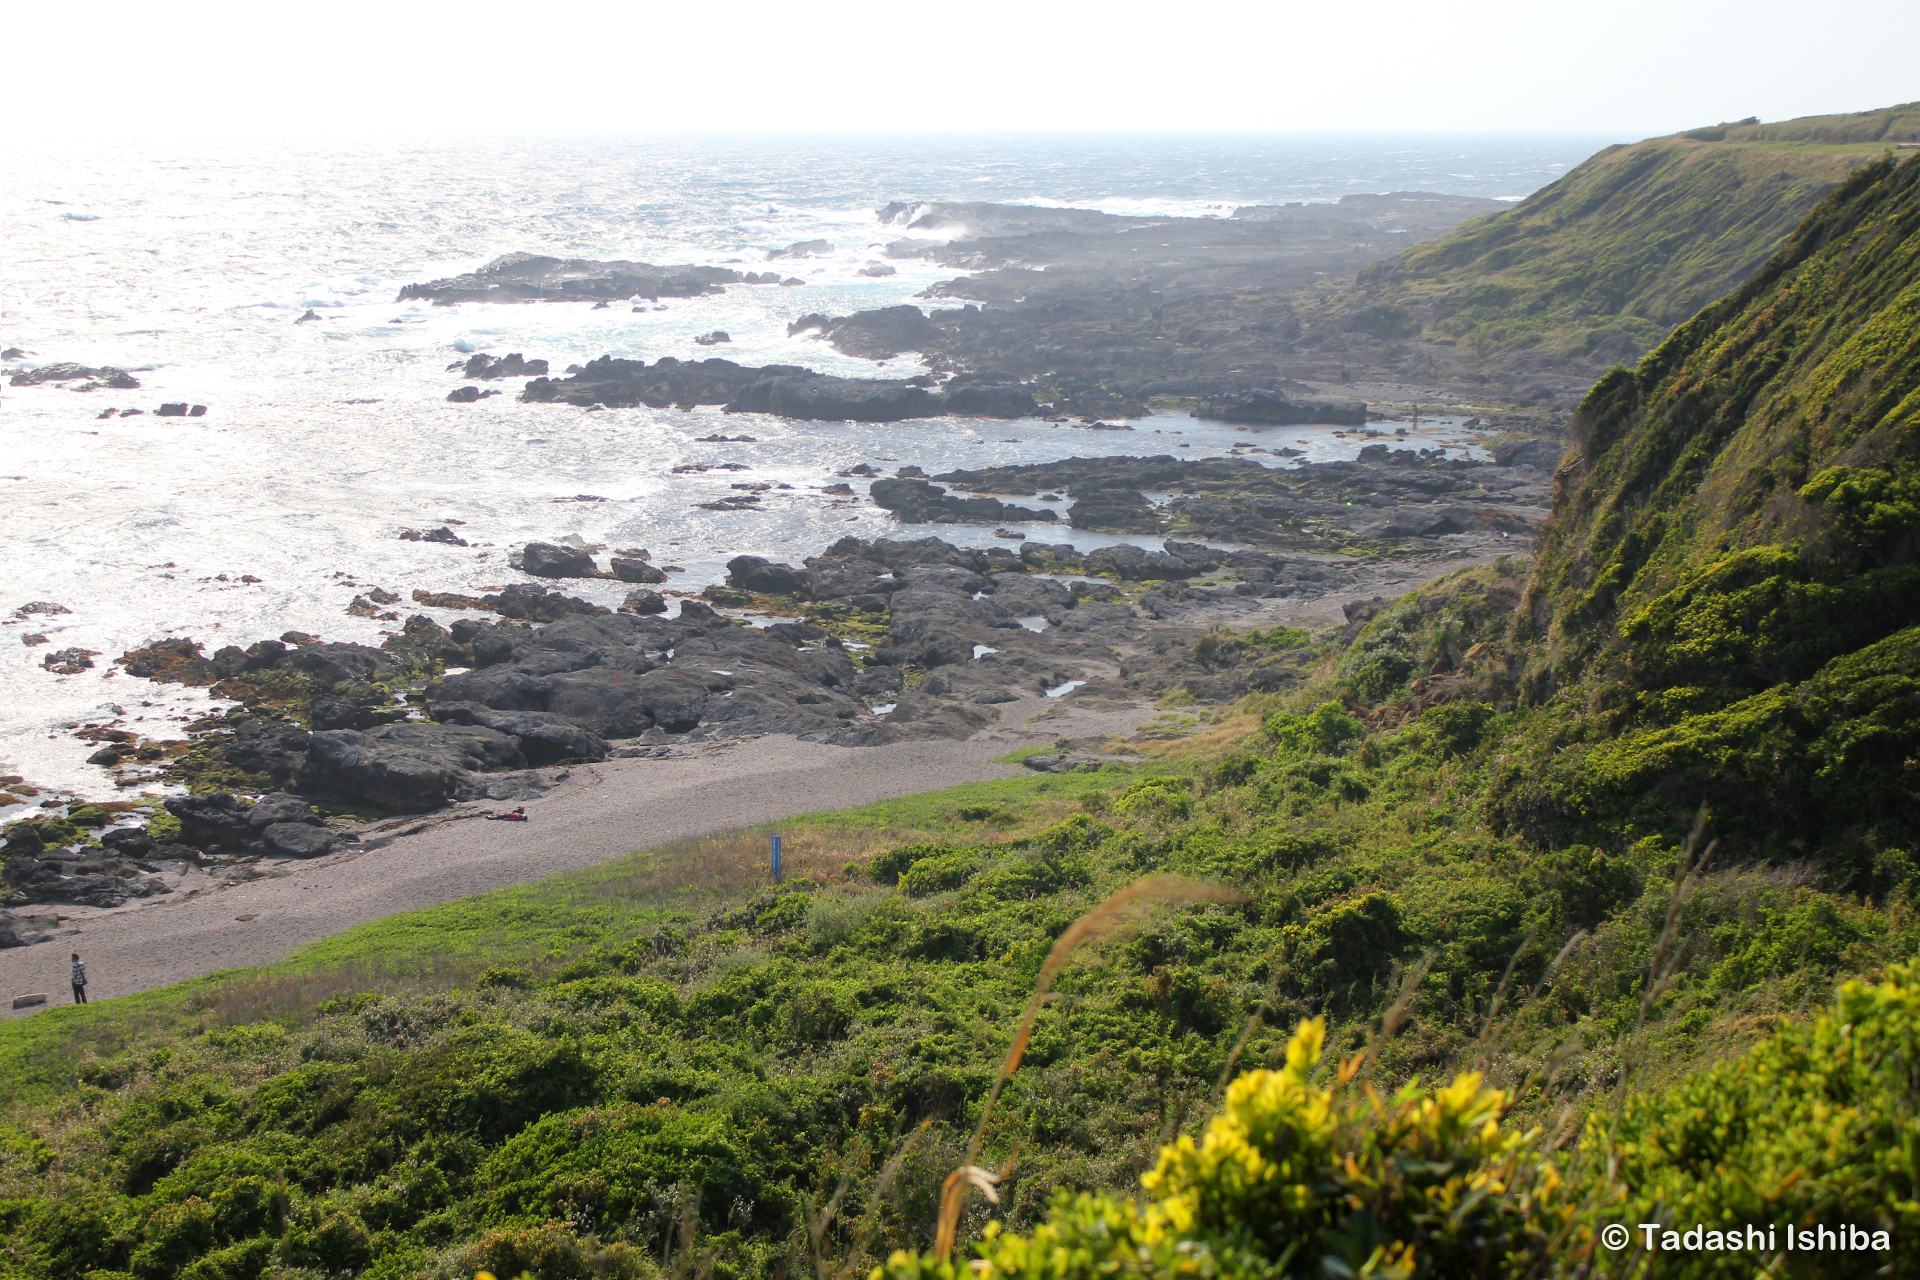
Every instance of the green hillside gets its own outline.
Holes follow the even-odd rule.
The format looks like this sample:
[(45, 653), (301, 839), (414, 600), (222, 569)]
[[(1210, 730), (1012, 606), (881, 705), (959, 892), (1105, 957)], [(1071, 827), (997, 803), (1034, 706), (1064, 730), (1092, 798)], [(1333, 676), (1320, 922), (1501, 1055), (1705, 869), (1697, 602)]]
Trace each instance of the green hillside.
[[(1302, 650), (1292, 633), (1205, 636), (1192, 655), (1212, 670), (1270, 661), (1278, 644), (1312, 672), (1298, 689), (1217, 709), (1170, 703), (1133, 764), (1089, 774), (1023, 777), (791, 824), (794, 878), (760, 884), (754, 833), (380, 922), (275, 967), (0, 1025), (0, 1276), (10, 1280), (368, 1280), (746, 1278), (1117, 1277), (1920, 1275), (1920, 976), (1920, 914), (1912, 906), (1920, 823), (1920, 162), (1868, 161), (1840, 185), (1749, 281), (1587, 397), (1540, 554), (1457, 572)], [(1609, 1247), (1605, 1226), (1858, 1228), (1849, 1252)]]
[(1568, 711), (1501, 791), (1501, 811), (1536, 840), (1612, 824), (1663, 823), (1704, 800), (1727, 816), (1727, 836), (1744, 855), (1812, 860), (1861, 891), (1903, 883), (1920, 837), (1920, 349), (1920, 162), (1885, 160), (1860, 169), (1747, 285), (1690, 320), (1633, 371), (1616, 370), (1595, 386), (1573, 422), (1574, 448), (1529, 594), (1528, 688)]
[(1606, 149), (1513, 208), (1469, 223), (1363, 272), (1357, 285), (1333, 302), (1333, 324), (1386, 337), (1424, 336), (1429, 341), (1457, 345), (1467, 362), (1498, 365), (1521, 352), (1537, 361), (1632, 362), (1700, 308), (1744, 282), (1771, 256), (1815, 203), (1855, 169), (1902, 141), (1920, 141), (1920, 102), (1878, 111), (1765, 124), (1723, 125)]

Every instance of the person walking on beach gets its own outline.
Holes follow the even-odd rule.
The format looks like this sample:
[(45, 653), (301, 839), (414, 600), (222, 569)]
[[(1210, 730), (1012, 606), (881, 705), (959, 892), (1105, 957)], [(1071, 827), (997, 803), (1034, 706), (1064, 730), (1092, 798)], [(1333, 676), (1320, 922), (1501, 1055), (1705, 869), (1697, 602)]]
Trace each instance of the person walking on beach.
[(71, 953), (72, 966), (71, 981), (74, 1004), (84, 1004), (88, 1003), (86, 994), (87, 978), (86, 966), (77, 953)]

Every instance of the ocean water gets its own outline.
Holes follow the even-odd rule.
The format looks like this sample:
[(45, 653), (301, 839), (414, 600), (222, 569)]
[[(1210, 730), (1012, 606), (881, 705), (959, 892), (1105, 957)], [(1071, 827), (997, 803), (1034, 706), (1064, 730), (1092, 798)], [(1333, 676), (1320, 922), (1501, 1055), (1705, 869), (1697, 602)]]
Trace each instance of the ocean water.
[[(865, 502), (849, 507), (818, 491), (855, 463), (934, 470), (1090, 454), (1173, 452), (1206, 458), (1239, 443), (1297, 447), (1316, 459), (1350, 456), (1359, 442), (1326, 429), (1278, 429), (1253, 436), (1179, 415), (1156, 415), (1113, 433), (1043, 423), (942, 419), (895, 424), (806, 423), (753, 415), (521, 405), (508, 394), (469, 405), (447, 404), (448, 364), (474, 351), (548, 358), (555, 370), (604, 354), (799, 363), (829, 372), (874, 375), (876, 366), (785, 333), (792, 318), (903, 303), (952, 271), (904, 261), (890, 278), (857, 274), (889, 238), (873, 211), (893, 199), (1021, 201), (1137, 213), (1226, 215), (1234, 206), (1406, 189), (1518, 198), (1552, 180), (1607, 140), (1555, 137), (1433, 137), (476, 139), (462, 144), (246, 144), (178, 149), (16, 147), (0, 188), (9, 251), (0, 261), (0, 346), (26, 350), (12, 368), (69, 361), (137, 370), (138, 391), (0, 386), (0, 773), (97, 797), (115, 792), (72, 729), (122, 718), (146, 734), (205, 712), (206, 695), (119, 676), (110, 659), (159, 636), (190, 636), (212, 648), (298, 631), (374, 644), (396, 624), (347, 616), (350, 599), (374, 585), (402, 594), (399, 612), (454, 617), (407, 601), (410, 590), (473, 592), (524, 579), (506, 566), (507, 549), (534, 538), (649, 549), (687, 591), (720, 579), (731, 555), (805, 556), (844, 534), (921, 536)], [(833, 242), (833, 257), (780, 264), (806, 287), (744, 286), (638, 313), (574, 303), (434, 307), (394, 302), (401, 284), (462, 273), (510, 251), (672, 263), (760, 263), (768, 250), (811, 238)], [(758, 511), (717, 513), (694, 508), (742, 483), (769, 484)], [(398, 540), (399, 531), (455, 521), (470, 550)], [(93, 670), (59, 677), (41, 665), (50, 650), (95, 650)], [(1032, 535), (1089, 546), (1118, 539), (1034, 526)], [(203, 418), (158, 419), (162, 401), (208, 404)], [(582, 582), (566, 589), (614, 604), (628, 587)], [(945, 525), (940, 536), (986, 546), (990, 529)], [(1463, 441), (1444, 421), (1422, 429), (1420, 442)], [(675, 466), (721, 461), (751, 469), (674, 474)], [(70, 613), (15, 615), (30, 600), (58, 603)], [(701, 349), (691, 339), (718, 327), (732, 345)], [(754, 436), (753, 444), (698, 444), (710, 434)], [(902, 377), (918, 369), (909, 355), (877, 371)], [(145, 416), (100, 418), (105, 408), (145, 408)]]

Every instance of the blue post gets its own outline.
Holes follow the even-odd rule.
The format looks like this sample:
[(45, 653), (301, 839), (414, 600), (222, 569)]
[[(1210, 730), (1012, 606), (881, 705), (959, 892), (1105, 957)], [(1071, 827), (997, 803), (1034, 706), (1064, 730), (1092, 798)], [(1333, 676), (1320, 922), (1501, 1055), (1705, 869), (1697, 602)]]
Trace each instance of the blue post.
[(771, 867), (773, 880), (775, 884), (783, 883), (782, 858), (782, 837), (776, 834), (771, 837)]

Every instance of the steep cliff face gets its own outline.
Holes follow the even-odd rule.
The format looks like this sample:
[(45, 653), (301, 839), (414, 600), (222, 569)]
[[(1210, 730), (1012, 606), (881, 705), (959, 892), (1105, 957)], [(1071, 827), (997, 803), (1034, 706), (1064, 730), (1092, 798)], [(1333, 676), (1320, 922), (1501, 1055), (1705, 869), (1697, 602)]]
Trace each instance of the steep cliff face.
[(1519, 651), (1532, 697), (1562, 705), (1566, 714), (1542, 716), (1530, 750), (1517, 754), (1495, 802), (1507, 823), (1541, 842), (1559, 843), (1583, 831), (1647, 831), (1706, 801), (1733, 844), (1760, 856), (1809, 857), (1863, 886), (1904, 881), (1920, 843), (1920, 160), (1880, 160), (1855, 171), (1744, 286), (1688, 321), (1634, 370), (1617, 369), (1595, 385), (1573, 420), (1574, 447), (1557, 478), (1561, 490), (1523, 607)]
[(1462, 355), (1489, 365), (1630, 361), (1654, 346), (1684, 319), (1754, 275), (1817, 202), (1856, 169), (1901, 142), (1920, 140), (1920, 102), (1858, 115), (1812, 117), (1775, 124), (1724, 125), (1607, 149), (1507, 211), (1476, 220), (1368, 270), (1332, 307), (1338, 325), (1460, 347)]

